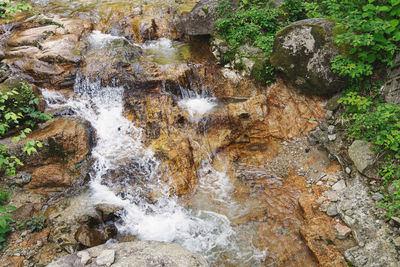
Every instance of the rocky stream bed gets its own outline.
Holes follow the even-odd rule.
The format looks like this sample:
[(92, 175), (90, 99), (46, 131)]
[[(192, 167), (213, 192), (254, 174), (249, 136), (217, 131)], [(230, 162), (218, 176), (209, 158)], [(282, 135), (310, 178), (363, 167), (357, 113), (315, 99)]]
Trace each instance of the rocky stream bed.
[[(283, 76), (270, 86), (255, 85), (242, 73), (218, 65), (218, 56), (225, 49), (221, 43), (210, 46), (207, 27), (192, 27), (194, 20), (208, 20), (209, 13), (197, 14), (199, 7), (188, 13), (196, 5), (196, 1), (57, 1), (35, 0), (36, 7), (42, 15), (22, 15), (13, 23), (0, 25), (1, 57), (0, 88), (10, 87), (16, 81), (27, 81), (40, 92), (44, 100), (41, 104), (45, 111), (54, 115), (54, 119), (42, 124), (28, 136), (28, 140), (41, 140), (45, 146), (30, 158), (22, 154), (23, 142), (12, 143), (10, 137), (0, 140), (25, 161), (15, 177), (1, 176), (1, 184), (13, 191), (10, 204), (18, 208), (14, 219), (21, 221), (37, 216), (45, 219), (45, 227), (39, 231), (14, 231), (8, 238), (8, 245), (1, 250), (0, 266), (349, 266), (399, 266), (399, 221), (387, 220), (375, 204), (380, 197), (372, 153), (367, 144), (347, 142), (340, 128), (340, 108), (335, 101), (303, 94)], [(326, 76), (319, 65), (305, 65), (301, 68)], [(339, 85), (328, 77), (325, 84), (329, 92)], [(314, 27), (315, 23), (306, 23), (306, 27)], [(310, 42), (298, 42), (308, 47)], [(292, 47), (283, 43), (282, 48)], [(298, 89), (304, 85), (300, 80)]]

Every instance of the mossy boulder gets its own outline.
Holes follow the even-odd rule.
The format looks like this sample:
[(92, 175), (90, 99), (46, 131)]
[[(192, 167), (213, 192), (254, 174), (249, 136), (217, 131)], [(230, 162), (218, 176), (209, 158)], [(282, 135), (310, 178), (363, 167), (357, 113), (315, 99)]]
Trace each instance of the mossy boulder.
[(339, 54), (339, 49), (335, 44), (333, 40), (333, 31), (335, 23), (325, 19), (317, 18), (315, 19), (308, 19), (295, 22), (284, 28), (276, 34), (273, 49), (271, 56), (271, 64), (276, 68), (284, 73), (292, 84), (302, 92), (310, 95), (331, 96), (346, 87), (347, 82), (331, 70), (331, 60)]

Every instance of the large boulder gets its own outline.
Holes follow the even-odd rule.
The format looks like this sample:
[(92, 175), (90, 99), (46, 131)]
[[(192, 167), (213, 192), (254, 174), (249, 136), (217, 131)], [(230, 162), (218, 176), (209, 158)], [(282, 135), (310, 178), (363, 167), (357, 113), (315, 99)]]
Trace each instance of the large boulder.
[(303, 20), (293, 23), (279, 31), (276, 35), (271, 56), (271, 64), (286, 75), (296, 88), (305, 93), (313, 95), (328, 96), (338, 92), (346, 86), (346, 81), (333, 72), (331, 68), (331, 60), (339, 54), (339, 48), (334, 44), (333, 37), (333, 30), (335, 23), (320, 18)]
[(205, 259), (200, 255), (189, 251), (177, 244), (154, 241), (136, 241), (132, 242), (117, 243), (98, 246), (63, 257), (57, 261), (49, 264), (48, 267), (70, 267), (88, 266), (92, 267), (99, 266), (121, 266), (141, 267), (154, 266), (177, 267), (186, 267), (193, 266), (204, 267), (209, 266)]

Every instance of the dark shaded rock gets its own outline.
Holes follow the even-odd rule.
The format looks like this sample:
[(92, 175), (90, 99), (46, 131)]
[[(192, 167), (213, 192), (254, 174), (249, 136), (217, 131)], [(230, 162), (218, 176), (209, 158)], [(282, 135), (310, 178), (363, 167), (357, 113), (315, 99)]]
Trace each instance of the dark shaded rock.
[(101, 232), (86, 225), (82, 225), (82, 226), (78, 228), (77, 232), (75, 234), (75, 239), (81, 244), (87, 247), (92, 247), (97, 246), (103, 244), (106, 240), (104, 236)]
[(122, 207), (116, 205), (108, 204), (99, 204), (97, 205), (96, 206), (96, 211), (98, 211), (99, 212), (101, 216), (103, 221), (105, 222), (114, 218), (115, 218), (117, 213), (122, 210)]
[(339, 48), (334, 44), (333, 37), (333, 33), (334, 23), (326, 20), (317, 18), (318, 19), (308, 19), (295, 22), (284, 28), (277, 33), (275, 38), (273, 50), (271, 56), (271, 64), (286, 75), (296, 88), (305, 93), (313, 95), (325, 96), (329, 96), (343, 89), (347, 84), (345, 80), (332, 71), (331, 66), (331, 61), (335, 56), (339, 55)]

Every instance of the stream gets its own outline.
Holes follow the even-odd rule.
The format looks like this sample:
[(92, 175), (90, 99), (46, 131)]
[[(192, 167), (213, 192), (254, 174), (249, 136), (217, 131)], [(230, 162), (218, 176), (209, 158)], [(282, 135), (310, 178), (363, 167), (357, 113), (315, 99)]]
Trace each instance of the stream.
[[(42, 89), (48, 107), (54, 109), (70, 109), (74, 115), (86, 119), (96, 131), (97, 142), (91, 153), (95, 161), (90, 183), (91, 194), (89, 202), (94, 205), (102, 203), (111, 204), (123, 207), (122, 222), (116, 226), (119, 232), (136, 236), (142, 240), (153, 240), (178, 243), (190, 250), (202, 254), (212, 265), (223, 262), (235, 266), (260, 266), (265, 257), (265, 251), (258, 250), (247, 237), (239, 236), (228, 217), (212, 210), (213, 201), (229, 209), (241, 207), (230, 197), (234, 187), (225, 173), (216, 171), (211, 164), (211, 155), (203, 160), (202, 167), (198, 172), (200, 180), (197, 195), (210, 195), (212, 202), (207, 203), (207, 198), (202, 198), (202, 208), (186, 208), (180, 204), (176, 196), (170, 196), (169, 187), (162, 181), (158, 169), (159, 163), (150, 149), (146, 149), (142, 142), (143, 129), (138, 128), (123, 116), (123, 103), (124, 87), (102, 86), (100, 81), (92, 82), (78, 74), (74, 87), (75, 96), (68, 99), (58, 92)], [(183, 97), (178, 104), (187, 111), (191, 118), (191, 123), (196, 125), (203, 116), (216, 106), (215, 98), (200, 95), (183, 88)], [(151, 53), (164, 61), (169, 58), (173, 59), (177, 49), (172, 46), (172, 42), (166, 39), (146, 45), (151, 48)], [(98, 49), (119, 38), (95, 32), (88, 39), (91, 47)], [(109, 173), (121, 169), (127, 170), (128, 174), (118, 178), (118, 185), (110, 177)], [(149, 192), (158, 196), (154, 201), (147, 198)], [(223, 257), (229, 255), (228, 259)]]
[[(305, 151), (304, 140), (284, 146), (282, 140), (300, 136), (315, 125), (311, 118), (317, 117), (309, 108), (315, 101), (293, 96), (286, 87), (274, 87), (287, 103), (281, 107), (281, 100), (267, 108), (266, 103), (275, 102), (273, 90), (268, 99), (265, 88), (253, 90), (232, 86), (220, 74), (207, 43), (199, 39), (183, 42), (177, 36), (176, 29), (170, 29), (176, 22), (177, 14), (193, 9), (196, 1), (141, 1), (85, 0), (60, 1), (32, 0), (39, 11), (86, 20), (90, 19), (93, 25), (74, 45), (82, 61), (70, 68), (76, 68), (77, 72), (71, 72), (73, 88), (41, 88), (47, 110), (59, 116), (73, 118), (89, 122), (94, 131), (95, 141), (91, 149), (88, 192), (79, 204), (81, 209), (93, 210), (97, 204), (109, 204), (122, 208), (114, 222), (119, 235), (107, 243), (119, 242), (119, 236), (129, 236), (139, 240), (152, 240), (177, 243), (189, 250), (202, 255), (211, 266), (317, 266), (316, 261), (300, 235), (299, 229), (304, 223), (298, 203), (299, 196), (307, 191), (305, 180), (293, 172), (309, 159), (297, 154), (297, 150)], [(149, 27), (156, 19), (158, 25)], [(291, 120), (300, 113), (299, 119)], [(154, 27), (158, 35), (154, 37)]]

